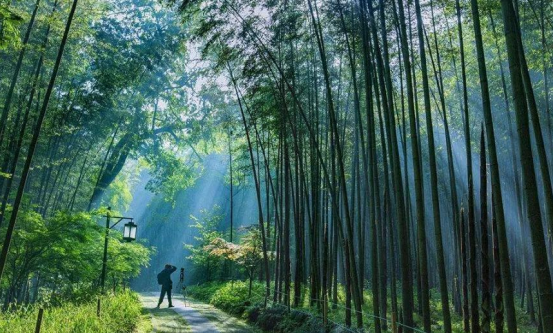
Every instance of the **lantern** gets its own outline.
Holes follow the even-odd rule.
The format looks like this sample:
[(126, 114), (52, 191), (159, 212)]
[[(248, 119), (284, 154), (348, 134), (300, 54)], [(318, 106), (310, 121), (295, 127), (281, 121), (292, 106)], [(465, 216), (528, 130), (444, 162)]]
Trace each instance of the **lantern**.
[(136, 238), (137, 225), (131, 220), (131, 221), (125, 224), (124, 226), (123, 235), (123, 239), (126, 241), (130, 241), (128, 242), (135, 240)]

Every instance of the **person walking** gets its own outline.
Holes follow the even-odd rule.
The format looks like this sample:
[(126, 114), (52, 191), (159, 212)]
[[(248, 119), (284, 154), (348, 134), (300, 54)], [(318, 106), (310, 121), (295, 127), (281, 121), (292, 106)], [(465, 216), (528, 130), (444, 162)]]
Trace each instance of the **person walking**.
[(162, 286), (159, 301), (157, 307), (155, 307), (159, 309), (162, 302), (167, 293), (167, 297), (169, 305), (168, 307), (170, 308), (174, 307), (172, 304), (171, 294), (172, 286), (171, 274), (176, 271), (176, 267), (169, 264), (166, 264), (164, 268), (157, 276), (158, 284)]

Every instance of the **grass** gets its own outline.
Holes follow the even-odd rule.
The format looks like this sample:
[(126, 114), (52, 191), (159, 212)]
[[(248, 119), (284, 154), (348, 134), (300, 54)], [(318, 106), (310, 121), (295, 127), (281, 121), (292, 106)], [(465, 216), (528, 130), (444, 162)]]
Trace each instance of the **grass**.
[(190, 325), (188, 323), (182, 316), (171, 309), (163, 308), (155, 311), (151, 311), (151, 320), (153, 328), (155, 328), (155, 332), (164, 333), (190, 333), (191, 331)]
[[(96, 311), (97, 301), (93, 300), (80, 304), (76, 304), (68, 302), (56, 307), (45, 308), (40, 333), (121, 333), (144, 332), (149, 331), (137, 331), (139, 323), (147, 328), (148, 324), (142, 319), (143, 314), (141, 305), (137, 295), (131, 292), (122, 292), (115, 295), (102, 297), (101, 302), (101, 314), (98, 318)], [(0, 332), (21, 333), (34, 332), (38, 311), (38, 306), (33, 306), (16, 311), (0, 314)]]
[(152, 320), (150, 312), (146, 309), (144, 308), (141, 310), (141, 314), (139, 318), (136, 326), (133, 332), (134, 333), (151, 333), (153, 330)]

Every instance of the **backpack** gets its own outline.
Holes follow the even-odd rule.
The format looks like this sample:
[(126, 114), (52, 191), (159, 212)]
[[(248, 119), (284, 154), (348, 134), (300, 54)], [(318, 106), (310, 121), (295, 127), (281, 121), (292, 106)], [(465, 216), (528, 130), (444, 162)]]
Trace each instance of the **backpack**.
[(163, 285), (164, 281), (164, 276), (163, 271), (159, 273), (158, 272), (157, 279), (158, 285)]

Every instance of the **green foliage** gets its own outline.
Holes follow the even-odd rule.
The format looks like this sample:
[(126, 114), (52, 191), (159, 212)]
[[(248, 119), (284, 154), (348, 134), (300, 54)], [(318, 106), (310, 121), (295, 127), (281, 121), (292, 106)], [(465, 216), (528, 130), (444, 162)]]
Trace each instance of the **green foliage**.
[(262, 330), (270, 332), (276, 331), (283, 332), (308, 333), (325, 332), (325, 327), (322, 322), (321, 318), (315, 317), (306, 312), (293, 309), (289, 312), (286, 306), (276, 306), (263, 309), (258, 306), (250, 310), (250, 315), (254, 318), (253, 314), (257, 312), (254, 323), (262, 329)]
[[(140, 316), (142, 307), (136, 293), (122, 292), (115, 295), (101, 298), (101, 316), (97, 318), (96, 309), (96, 298), (84, 303), (76, 303), (66, 302), (56, 307), (45, 308), (41, 331), (43, 333), (130, 333), (134, 331)], [(27, 333), (34, 327), (40, 306), (38, 305), (26, 308), (17, 311), (5, 313), (0, 318), (0, 332)]]
[[(215, 292), (210, 299), (210, 304), (211, 304), (221, 309), (234, 315), (241, 315), (245, 311), (247, 306), (251, 304), (252, 300), (249, 296), (249, 286), (248, 282), (238, 281), (228, 282)], [(253, 287), (253, 291), (256, 295), (263, 294), (265, 287), (260, 283), (256, 283)]]
[(142, 269), (140, 268), (149, 266), (150, 256), (153, 250), (138, 242), (124, 242), (120, 241), (122, 237), (121, 233), (117, 233), (117, 241), (113, 241), (109, 243), (108, 254), (110, 262), (109, 267), (109, 273), (111, 278), (117, 281), (124, 281), (130, 278), (137, 277)]
[[(51, 217), (45, 218), (32, 210), (21, 210), (19, 215), (11, 245), (5, 274), (9, 278), (2, 280), (10, 285), (2, 285), (8, 290), (10, 302), (18, 303), (27, 302), (24, 295), (19, 292), (26, 283), (33, 285), (38, 279), (41, 283), (41, 289), (36, 291), (36, 301), (41, 300), (52, 303), (56, 303), (69, 298), (75, 298), (76, 290), (85, 290), (93, 295), (91, 288), (97, 285), (102, 263), (104, 238), (105, 229), (97, 224), (91, 214), (81, 212), (77, 213), (57, 212)], [(123, 243), (121, 233), (113, 230), (110, 234), (108, 253), (108, 276), (113, 281), (119, 283), (139, 274), (141, 268), (147, 266), (152, 250), (140, 243)]]
[(190, 225), (198, 231), (198, 235), (194, 237), (196, 244), (185, 244), (184, 246), (191, 254), (186, 258), (192, 261), (196, 273), (206, 274), (203, 276), (208, 282), (218, 273), (221, 267), (222, 257), (205, 250), (205, 247), (210, 245), (215, 240), (222, 237), (222, 232), (216, 231), (223, 217), (219, 212), (220, 208), (215, 205), (211, 211), (206, 210), (202, 210), (200, 219), (192, 215), (191, 214), (190, 219), (194, 223)]
[(24, 21), (21, 15), (16, 12), (13, 8), (10, 8), (9, 4), (2, 3), (0, 6), (0, 22), (2, 22), (2, 33), (0, 36), (0, 50), (8, 49), (8, 48), (12, 47), (14, 48), (20, 46), (19, 32), (19, 28), (20, 24)]
[[(242, 236), (238, 245), (224, 240), (223, 238), (215, 238), (207, 245), (203, 248), (206, 253), (237, 264), (238, 266), (248, 277), (252, 281), (255, 275), (256, 270), (260, 268), (263, 261), (263, 251), (261, 234), (257, 226), (246, 228), (247, 232)], [(273, 260), (275, 256), (272, 254), (269, 255), (269, 260)], [(250, 289), (247, 294), (250, 295)]]
[(152, 177), (146, 185), (146, 189), (154, 193), (163, 194), (164, 200), (172, 202), (174, 206), (178, 193), (193, 185), (200, 175), (199, 171), (200, 167), (197, 163), (187, 163), (183, 158), (177, 157), (173, 152), (161, 151), (157, 156), (150, 166), (150, 174)]
[(106, 201), (110, 207), (116, 210), (124, 211), (128, 210), (133, 198), (131, 191), (132, 182), (131, 178), (132, 178), (131, 172), (121, 172), (116, 178), (110, 185), (107, 193), (106, 194)]
[(254, 268), (261, 264), (263, 257), (263, 252), (261, 235), (260, 231), (258, 227), (249, 228), (246, 235), (241, 238), (239, 248), (237, 252), (236, 261), (239, 265), (247, 270)]
[(1, 172), (0, 170), (0, 178), (11, 178), (13, 175), (9, 173)]
[(206, 283), (196, 286), (190, 286), (188, 289), (188, 295), (198, 300), (209, 303), (225, 311), (240, 317), (250, 305), (260, 300), (259, 295), (263, 294), (266, 286), (259, 282), (254, 282), (252, 290), (253, 290), (252, 296), (248, 297), (249, 291), (249, 281), (230, 281), (228, 282), (212, 282)]
[(92, 278), (92, 271), (98, 261), (93, 258), (92, 254), (94, 249), (89, 246), (100, 242), (100, 229), (92, 220), (90, 215), (82, 213), (73, 214), (59, 213), (45, 220), (41, 215), (31, 210), (24, 210), (19, 213), (16, 227), (10, 248), (9, 262), (7, 274), (13, 279), (12, 283), (18, 285), (28, 278), (31, 274), (37, 274), (41, 273), (50, 277), (54, 283), (58, 280), (75, 282)]
[(208, 282), (198, 285), (194, 285), (187, 287), (187, 291), (188, 295), (200, 301), (209, 303), (211, 298), (215, 292), (221, 288), (221, 282), (211, 281), (213, 282)]

